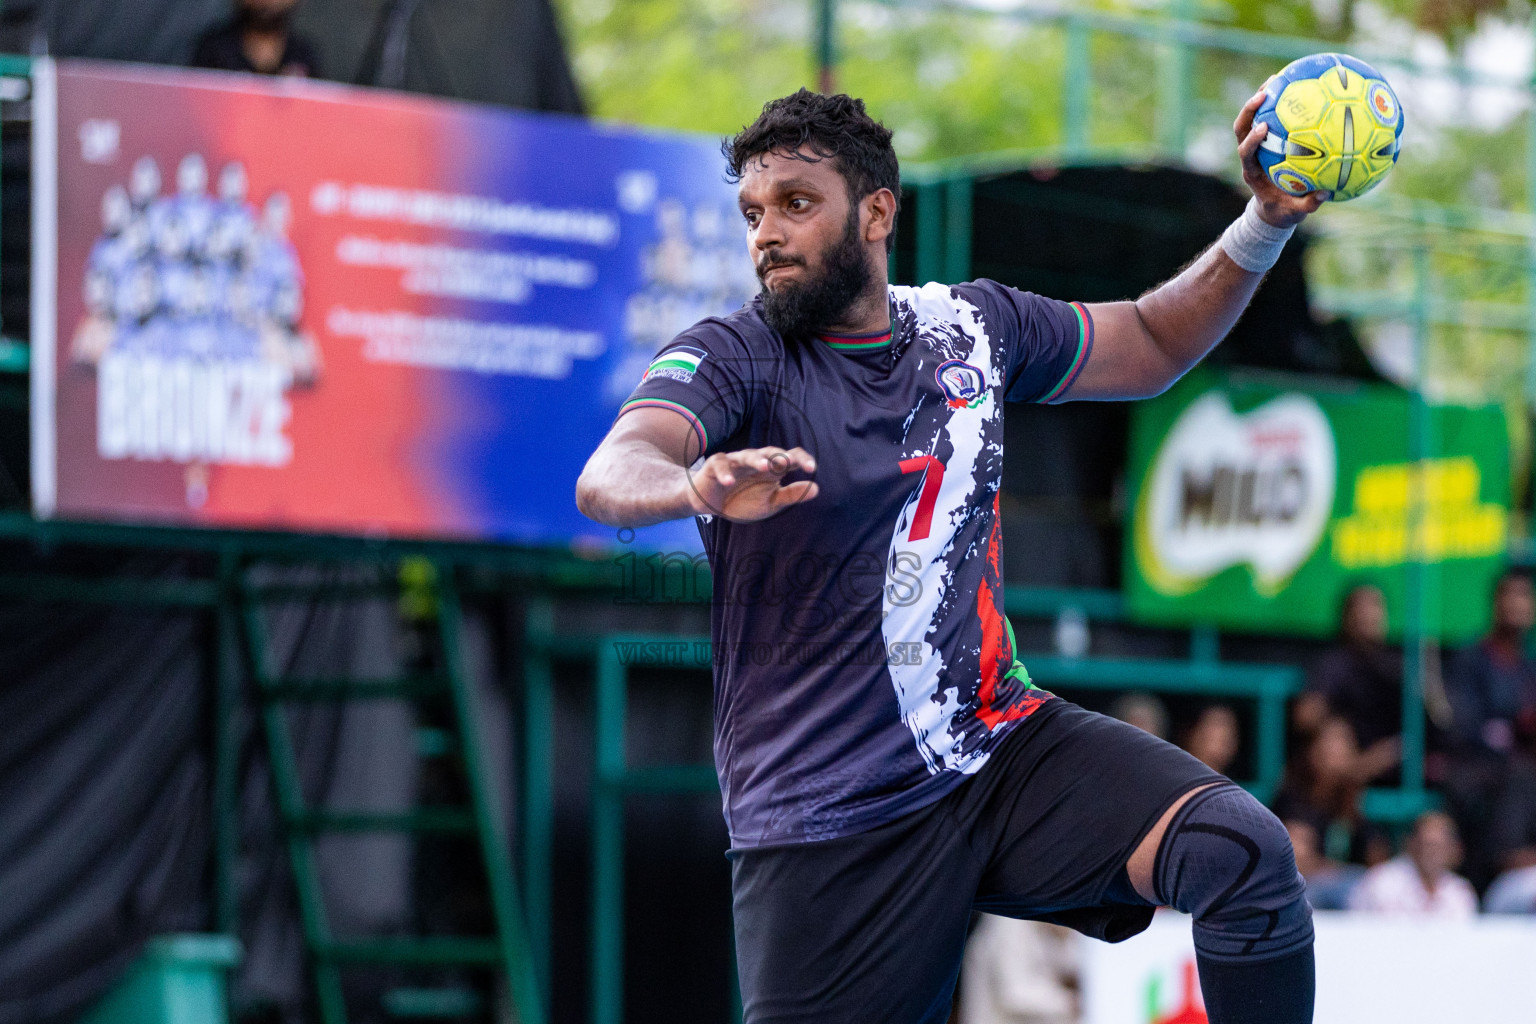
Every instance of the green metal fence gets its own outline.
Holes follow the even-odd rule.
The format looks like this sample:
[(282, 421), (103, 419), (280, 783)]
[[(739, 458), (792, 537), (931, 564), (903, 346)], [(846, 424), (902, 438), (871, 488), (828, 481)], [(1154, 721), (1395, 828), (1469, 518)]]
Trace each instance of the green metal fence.
[[(979, 177), (1031, 168), (1154, 162), (1185, 166), (1193, 129), (1219, 115), (1228, 125), (1235, 110), (1198, 102), (1201, 69), (1224, 60), (1247, 60), (1254, 87), (1282, 64), (1305, 54), (1341, 49), (1339, 41), (1265, 34), (1201, 22), (1191, 0), (1171, 0), (1157, 16), (1027, 5), (1003, 10), (980, 9), (947, 0), (878, 0), (876, 6), (906, 12), (1019, 22), (1057, 34), (1065, 70), (1055, 96), (1040, 97), (1061, 107), (1064, 135), (1050, 145), (905, 167), (903, 184), (916, 198), (915, 280), (962, 280), (970, 276), (970, 188)], [(1406, 328), (1412, 340), (1410, 458), (1416, 462), (1435, 456), (1425, 387), (1431, 342), (1452, 333), (1477, 341), (1499, 331), (1515, 337), (1523, 352), (1524, 400), (1536, 406), (1536, 218), (1530, 213), (1439, 205), (1392, 194), (1390, 186), (1365, 201), (1331, 208), (1307, 224), (1314, 241), (1311, 270), (1328, 269), (1331, 261), (1363, 251), (1374, 261), (1375, 277), (1396, 287), (1361, 286), (1351, 279), (1313, 293), (1313, 304), (1324, 314), (1349, 317), (1364, 325), (1391, 321)], [(1090, 114), (1101, 71), (1092, 57), (1097, 40), (1130, 40), (1154, 48), (1158, 67), (1154, 132), (1134, 145), (1097, 146)], [(1376, 795), (1370, 806), (1395, 813), (1426, 803), (1423, 769), (1425, 735), (1424, 686), (1433, 644), (1424, 627), (1424, 596), (1434, 584), (1435, 566), (1419, 561), (1411, 565), (1404, 627), (1403, 776), (1401, 796)], [(1432, 79), (1519, 91), (1526, 102), (1527, 148), (1525, 168), (1527, 204), (1536, 205), (1536, 83), (1481, 73), (1458, 63), (1429, 67), (1396, 52), (1353, 51), (1379, 67)], [(820, 0), (814, 45), (824, 81), (836, 81), (838, 0)], [(1519, 298), (1487, 298), (1487, 283), (1497, 277), (1519, 292)], [(1416, 476), (1409, 524), (1423, 516), (1426, 497)], [(1517, 561), (1533, 561), (1530, 543), (1522, 540), (1511, 553)], [(1223, 172), (1237, 178), (1235, 157)]]
[[(554, 631), (552, 606), (539, 600), (529, 611), (525, 679), (529, 688), (525, 722), (524, 885), (534, 946), (548, 948), (554, 901), (549, 842), (553, 832), (555, 769), (552, 755), (554, 670), (556, 662), (579, 662), (592, 666), (594, 682), (594, 769), (591, 812), (590, 963), (589, 1016), (593, 1024), (620, 1024), (623, 1018), (625, 920), (624, 907), (624, 817), (627, 798), (633, 794), (693, 795), (719, 792), (712, 763), (634, 765), (628, 760), (626, 739), (631, 670), (643, 666), (702, 672), (710, 670), (712, 650), (708, 636), (615, 633), (582, 637)], [(1283, 774), (1287, 700), (1301, 689), (1302, 673), (1293, 666), (1226, 662), (1219, 658), (1220, 637), (1213, 628), (1190, 629), (1187, 658), (1070, 657), (1054, 653), (1020, 651), (1034, 681), (1066, 695), (1097, 691), (1145, 690), (1252, 702), (1255, 706), (1255, 771), (1245, 785), (1263, 799), (1273, 795)], [(1071, 614), (1096, 623), (1124, 623), (1124, 601), (1113, 591), (1012, 587), (1004, 595), (1009, 616), (1020, 621)], [(1373, 806), (1387, 816), (1409, 813), (1419, 808), (1378, 798)]]
[[(624, 816), (627, 796), (639, 793), (682, 795), (718, 793), (718, 784), (712, 763), (631, 765), (625, 748), (630, 667), (648, 666), (701, 670), (710, 669), (709, 638), (622, 634), (603, 637), (596, 648), (595, 759), (591, 819), (590, 955), (591, 987), (589, 1024), (620, 1024), (623, 1019), (623, 952), (625, 940), (624, 887)], [(735, 1019), (740, 1020), (739, 999)], [(733, 998), (737, 987), (731, 982)]]
[[(1336, 42), (1250, 33), (1194, 19), (1188, 0), (1176, 0), (1161, 17), (1035, 6), (990, 13), (955, 3), (891, 1), (890, 7), (906, 11), (1022, 21), (1056, 34), (1065, 70), (1053, 101), (1062, 107), (1063, 136), (1043, 147), (908, 167), (903, 174), (918, 198), (914, 276), (923, 279), (964, 279), (970, 275), (971, 187), (977, 177), (1032, 167), (1155, 161), (1184, 164), (1191, 139), (1208, 120), (1197, 87), (1205, 58), (1213, 54), (1251, 61), (1255, 68), (1338, 46)], [(1413, 456), (1433, 455), (1423, 392), (1428, 347), (1436, 332), (1508, 331), (1526, 346), (1526, 396), (1536, 396), (1536, 220), (1528, 213), (1429, 204), (1387, 194), (1317, 217), (1312, 225), (1321, 261), (1349, 247), (1363, 247), (1388, 270), (1389, 286), (1337, 285), (1313, 296), (1324, 312), (1406, 324), (1414, 342)], [(486, 545), (441, 545), (34, 521), (23, 510), (0, 511), (0, 537), (43, 545), (80, 544), (210, 551), (218, 555), (220, 569), (208, 580), (96, 580), (0, 574), (0, 598), (158, 604), (205, 609), (216, 618), (217, 704), (221, 722), (215, 777), (217, 916), (219, 928), (231, 933), (236, 925), (233, 895), (235, 770), (228, 724), (238, 697), (239, 566), (252, 556), (390, 559), (425, 553), (464, 566), (493, 567), (507, 586), (542, 594), (605, 583), (600, 569), (559, 555)], [(615, 655), (614, 638), (560, 636), (546, 595), (528, 603), (522, 819), (518, 839), (534, 968), (547, 994), (552, 915), (554, 665), (573, 658), (596, 666), (599, 742), (593, 816), (593, 1020), (615, 1022), (622, 1016), (622, 865), (624, 798), (634, 791), (704, 793), (714, 787), (713, 773), (700, 764), (637, 769), (625, 760), (622, 740), (628, 669)], [(1028, 658), (1032, 674), (1043, 686), (1073, 689), (1144, 687), (1253, 699), (1258, 709), (1256, 791), (1272, 790), (1281, 768), (1285, 698), (1300, 685), (1294, 668), (1220, 663), (1212, 631), (1196, 629), (1188, 660)], [(1158, 69), (1153, 133), (1133, 147), (1098, 145), (1091, 112), (1103, 78), (1093, 55), (1103, 39), (1134, 40), (1155, 50)], [(1416, 565), (1405, 642), (1404, 788), (1367, 794), (1367, 811), (1378, 816), (1401, 817), (1424, 805), (1422, 691), (1426, 644), (1419, 610), (1434, 569)], [(1106, 622), (1120, 617), (1117, 594), (1009, 590), (1008, 609), (1013, 617), (1052, 616), (1069, 607)], [(1533, 84), (1477, 74), (1463, 67), (1424, 68), (1391, 53), (1360, 53), (1377, 65), (1468, 84), (1521, 88), (1529, 101)], [(818, 0), (814, 42), (824, 88), (836, 80), (838, 0)], [(1524, 285), (1518, 293), (1491, 298), (1472, 288), (1459, 293), (1446, 267), (1471, 279), (1495, 269)], [(28, 368), (28, 344), (0, 328), (0, 373), (15, 382)], [(31, 65), (27, 58), (0, 56), (0, 79), (26, 79)], [(1536, 196), (1536, 131), (1528, 134), (1527, 196)], [(1536, 105), (1525, 115), (1536, 125)]]

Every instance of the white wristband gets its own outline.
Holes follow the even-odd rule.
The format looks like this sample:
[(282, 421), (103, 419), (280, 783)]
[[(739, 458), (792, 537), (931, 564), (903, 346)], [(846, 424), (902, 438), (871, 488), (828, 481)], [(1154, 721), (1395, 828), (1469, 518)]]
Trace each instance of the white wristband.
[(1258, 214), (1259, 202), (1255, 196), (1250, 201), (1241, 217), (1228, 226), (1221, 238), (1220, 244), (1229, 257), (1240, 267), (1250, 272), (1263, 273), (1270, 269), (1277, 261), (1286, 242), (1294, 232), (1294, 227), (1282, 228), (1276, 227), (1263, 220)]

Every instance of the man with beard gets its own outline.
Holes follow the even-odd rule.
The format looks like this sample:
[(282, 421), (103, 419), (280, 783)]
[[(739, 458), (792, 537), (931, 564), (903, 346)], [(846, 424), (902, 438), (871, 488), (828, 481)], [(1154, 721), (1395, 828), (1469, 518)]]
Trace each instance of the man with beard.
[(263, 74), (276, 74), (306, 77), (321, 77), (316, 49), (310, 42), (292, 31), (291, 22), (298, 0), (238, 0), (233, 18), (209, 29), (198, 41), (191, 66), (195, 67)]
[(885, 283), (901, 185), (890, 133), (853, 98), (801, 92), (775, 101), (724, 147), (763, 293), (734, 315), (702, 321), (663, 347), (577, 482), (577, 505), (592, 519), (621, 529), (696, 515), (712, 569), (717, 766), (730, 836), (740, 983), (748, 1024), (795, 1021), (924, 1024), (946, 1021), (972, 910), (1051, 921), (1115, 942), (1143, 930), (1160, 903), (1191, 913), (1205, 1003), (1212, 1024), (1299, 1024), (1312, 1019), (1312, 921), (1285, 828), (1249, 795), (1173, 745), (1033, 687), (1003, 614), (998, 499), (1002, 465), (1002, 402), (1140, 398), (1164, 391), (1229, 331), (1295, 226), (1327, 197), (1288, 197), (1261, 175), (1255, 155), (1265, 131), (1252, 125), (1262, 92), (1248, 101), (1234, 124), (1244, 176), (1255, 197), (1243, 217), (1181, 274), (1133, 302), (1070, 305), (985, 281), (905, 287)]

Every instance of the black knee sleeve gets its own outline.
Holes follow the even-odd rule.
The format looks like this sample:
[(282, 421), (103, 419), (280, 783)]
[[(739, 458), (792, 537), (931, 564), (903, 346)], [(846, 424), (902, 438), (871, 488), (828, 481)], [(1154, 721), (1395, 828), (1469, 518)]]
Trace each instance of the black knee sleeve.
[(1155, 860), (1153, 878), (1158, 899), (1194, 917), (1194, 943), (1199, 953), (1217, 960), (1263, 960), (1286, 956), (1310, 944), (1313, 934), (1311, 914), (1287, 832), (1277, 818), (1254, 798), (1236, 785), (1222, 784), (1198, 792), (1185, 803), (1170, 822)]

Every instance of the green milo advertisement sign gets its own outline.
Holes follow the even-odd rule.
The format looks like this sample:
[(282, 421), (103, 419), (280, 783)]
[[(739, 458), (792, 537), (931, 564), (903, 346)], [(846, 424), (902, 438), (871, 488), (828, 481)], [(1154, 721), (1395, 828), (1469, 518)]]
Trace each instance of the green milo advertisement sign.
[(1325, 636), (1335, 632), (1341, 598), (1354, 583), (1373, 582), (1385, 591), (1393, 635), (1401, 633), (1407, 602), (1410, 563), (1423, 560), (1425, 631), (1448, 642), (1461, 643), (1487, 628), (1489, 587), (1505, 562), (1511, 495), (1507, 430), (1499, 407), (1436, 406), (1429, 410), (1428, 459), (1410, 462), (1411, 401), (1404, 392), (1386, 385), (1325, 381), (1265, 373), (1206, 373), (1194, 373), (1156, 400), (1138, 403), (1133, 415), (1128, 470), (1130, 509), (1125, 557), (1125, 588), (1132, 616), (1149, 624), (1183, 625), (1200, 622), (1242, 631)]

